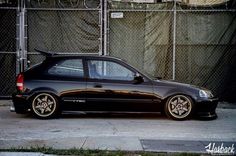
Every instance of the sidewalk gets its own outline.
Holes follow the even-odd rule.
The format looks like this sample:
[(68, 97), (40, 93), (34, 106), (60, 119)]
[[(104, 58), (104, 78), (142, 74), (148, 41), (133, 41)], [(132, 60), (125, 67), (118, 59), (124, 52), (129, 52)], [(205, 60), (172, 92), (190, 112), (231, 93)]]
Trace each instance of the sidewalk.
[(0, 100), (0, 106), (8, 106), (12, 105), (12, 100)]

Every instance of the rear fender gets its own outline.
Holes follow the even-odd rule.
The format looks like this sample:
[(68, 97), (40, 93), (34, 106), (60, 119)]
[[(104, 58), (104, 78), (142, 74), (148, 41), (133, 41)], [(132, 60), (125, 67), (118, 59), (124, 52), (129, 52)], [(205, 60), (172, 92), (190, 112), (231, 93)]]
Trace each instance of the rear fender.
[(42, 87), (34, 89), (30, 92), (33, 94), (29, 94), (31, 95), (27, 98), (30, 98), (28, 100), (32, 99), (33, 97), (40, 93), (46, 93), (51, 94), (55, 96), (56, 96), (56, 97), (59, 101), (59, 93), (55, 90), (51, 88), (45, 87)]

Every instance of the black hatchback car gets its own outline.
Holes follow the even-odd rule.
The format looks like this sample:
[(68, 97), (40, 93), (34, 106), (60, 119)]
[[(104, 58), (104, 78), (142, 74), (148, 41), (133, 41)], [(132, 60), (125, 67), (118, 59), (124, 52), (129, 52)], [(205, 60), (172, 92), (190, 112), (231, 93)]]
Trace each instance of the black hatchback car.
[(112, 57), (104, 56), (80, 55), (76, 56), (50, 55), (41, 63), (31, 68), (17, 76), (17, 91), (13, 95), (14, 109), (16, 113), (25, 113), (29, 111), (33, 113), (36, 117), (43, 118), (51, 118), (57, 116), (63, 111), (67, 110), (72, 111), (89, 111), (134, 112), (163, 112), (169, 117), (176, 120), (183, 120), (191, 117), (195, 115), (212, 119), (217, 117), (215, 110), (217, 106), (218, 100), (209, 90), (191, 85), (152, 78), (142, 73), (133, 67), (129, 65), (120, 59)]

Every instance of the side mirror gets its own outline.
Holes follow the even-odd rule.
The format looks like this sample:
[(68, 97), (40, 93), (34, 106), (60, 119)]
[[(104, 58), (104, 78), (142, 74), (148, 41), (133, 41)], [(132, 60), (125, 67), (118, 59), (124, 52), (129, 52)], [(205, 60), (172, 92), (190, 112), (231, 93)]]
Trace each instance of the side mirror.
[(161, 80), (163, 78), (159, 76), (158, 76), (154, 78), (157, 78), (155, 79)]
[(138, 74), (135, 74), (134, 78), (133, 82), (134, 80), (134, 84), (139, 84), (145, 81), (144, 80), (144, 79), (141, 75), (137, 73)]

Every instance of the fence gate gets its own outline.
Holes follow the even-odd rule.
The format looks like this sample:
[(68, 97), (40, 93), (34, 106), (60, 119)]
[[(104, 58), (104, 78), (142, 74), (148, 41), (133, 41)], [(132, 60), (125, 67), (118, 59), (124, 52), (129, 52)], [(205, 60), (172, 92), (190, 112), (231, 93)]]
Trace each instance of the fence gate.
[(190, 1), (170, 0), (166, 1), (146, 0), (123, 0), (119, 1), (108, 1), (107, 14), (108, 18), (107, 27), (107, 55), (120, 57), (136, 67), (141, 69), (153, 76), (168, 79), (177, 80), (177, 81), (205, 87), (212, 90), (215, 95), (219, 96), (221, 101), (236, 101), (235, 95), (233, 94), (236, 90), (236, 76), (235, 72), (236, 56), (236, 0), (218, 1), (212, 1), (208, 3), (204, 1)]
[(101, 4), (100, 0), (19, 0), (17, 1), (0, 1), (0, 40), (1, 38), (0, 47), (0, 59), (1, 63), (0, 70), (0, 97), (10, 97), (15, 88), (15, 80), (16, 74), (25, 70), (28, 68), (27, 63), (29, 60), (31, 66), (40, 62), (45, 58), (35, 51), (35, 48), (43, 50), (52, 51), (63, 54), (72, 54), (87, 53), (102, 54), (103, 37), (102, 22), (103, 9), (100, 4)]

